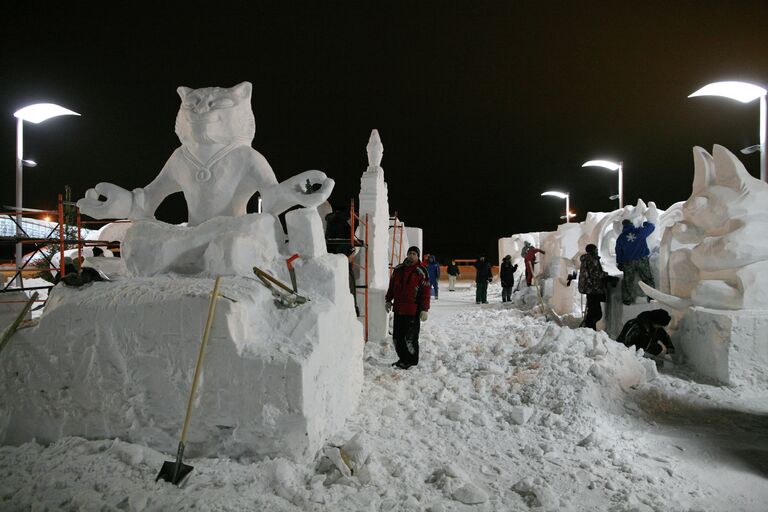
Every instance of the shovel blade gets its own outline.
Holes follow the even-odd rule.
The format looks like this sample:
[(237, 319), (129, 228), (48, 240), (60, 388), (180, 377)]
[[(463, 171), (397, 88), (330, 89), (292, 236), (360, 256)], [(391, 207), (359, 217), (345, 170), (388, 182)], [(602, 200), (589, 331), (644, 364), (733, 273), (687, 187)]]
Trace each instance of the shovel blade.
[(165, 461), (162, 466), (156, 480), (162, 479), (175, 485), (177, 485), (194, 469), (193, 466), (185, 464), (180, 461)]

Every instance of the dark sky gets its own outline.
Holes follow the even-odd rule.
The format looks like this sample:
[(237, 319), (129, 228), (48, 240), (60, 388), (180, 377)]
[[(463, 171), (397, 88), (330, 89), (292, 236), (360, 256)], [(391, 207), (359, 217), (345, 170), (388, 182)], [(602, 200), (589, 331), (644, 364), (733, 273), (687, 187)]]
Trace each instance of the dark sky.
[[(625, 160), (625, 201), (655, 200), (661, 209), (689, 196), (693, 170), (691, 148), (719, 143), (734, 151), (758, 142), (758, 105), (711, 98), (687, 99), (687, 95), (708, 82), (730, 79), (768, 85), (768, 1), (523, 2), (509, 1), (414, 3), (404, 8), (383, 5), (392, 2), (318, 2), (315, 8), (232, 7), (239, 2), (189, 2), (174, 8), (162, 1), (125, 3), (123, 10), (78, 7), (77, 1), (51, 12), (51, 2), (16, 2), (17, 7), (3, 7), (0, 96), (0, 158), (6, 171), (0, 174), (1, 205), (14, 203), (15, 110), (32, 102), (51, 101), (82, 113), (82, 118), (61, 117), (39, 125), (25, 124), (25, 157), (36, 159), (39, 167), (25, 170), (25, 207), (50, 208), (67, 183), (78, 197), (98, 181), (110, 181), (129, 189), (149, 184), (178, 144), (173, 127), (179, 104), (176, 87), (231, 86), (246, 80), (254, 84), (252, 104), (258, 126), (253, 146), (265, 155), (280, 181), (306, 169), (321, 169), (337, 181), (332, 201), (345, 204), (359, 192), (359, 178), (366, 166), (365, 146), (372, 128), (379, 129), (386, 151), (383, 160), (391, 210), (398, 210), (407, 223), (424, 228), (425, 249), (443, 257), (473, 257), (482, 251), (495, 256), (497, 238), (515, 233), (556, 229), (564, 201), (538, 196), (549, 188), (568, 191), (579, 222), (588, 211), (608, 211), (615, 208), (616, 174), (579, 166), (593, 157)], [(186, 220), (183, 200), (177, 196), (161, 206), (157, 217), (174, 223)], [(759, 156), (741, 158), (756, 176)]]

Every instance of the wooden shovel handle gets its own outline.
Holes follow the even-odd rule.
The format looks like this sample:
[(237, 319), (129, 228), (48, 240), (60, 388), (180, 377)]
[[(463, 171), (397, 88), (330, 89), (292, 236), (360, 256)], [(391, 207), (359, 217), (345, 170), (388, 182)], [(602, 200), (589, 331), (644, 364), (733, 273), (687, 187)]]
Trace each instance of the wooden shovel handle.
[(256, 275), (264, 278), (291, 294), (297, 293), (291, 288), (286, 285), (272, 276), (259, 268), (254, 266), (253, 270), (256, 274)]
[(209, 304), (208, 315), (204, 330), (203, 336), (197, 359), (196, 365), (193, 378), (192, 388), (189, 397), (181, 438), (181, 444), (185, 443), (191, 417), (192, 407), (196, 393), (199, 381), (199, 375), (202, 364), (204, 358), (204, 354), (213, 322), (216, 306), (217, 299), (219, 295), (220, 276), (217, 276)]

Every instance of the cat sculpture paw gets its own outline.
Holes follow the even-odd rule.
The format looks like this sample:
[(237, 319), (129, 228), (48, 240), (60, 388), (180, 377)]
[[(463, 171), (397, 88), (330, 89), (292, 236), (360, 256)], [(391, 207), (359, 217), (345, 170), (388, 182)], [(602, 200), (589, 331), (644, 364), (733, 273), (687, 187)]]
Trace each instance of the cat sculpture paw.
[(295, 205), (299, 205), (306, 208), (311, 208), (319, 206), (329, 198), (336, 182), (320, 170), (309, 170), (292, 177), (272, 187), (263, 194), (263, 208), (265, 212), (279, 213)]
[[(132, 192), (110, 183), (103, 182), (98, 184), (93, 188), (87, 190), (84, 198), (78, 200), (77, 205), (82, 213), (96, 219), (119, 218), (126, 218), (130, 215), (133, 204), (133, 196)], [(100, 200), (100, 196), (106, 197), (104, 201)]]

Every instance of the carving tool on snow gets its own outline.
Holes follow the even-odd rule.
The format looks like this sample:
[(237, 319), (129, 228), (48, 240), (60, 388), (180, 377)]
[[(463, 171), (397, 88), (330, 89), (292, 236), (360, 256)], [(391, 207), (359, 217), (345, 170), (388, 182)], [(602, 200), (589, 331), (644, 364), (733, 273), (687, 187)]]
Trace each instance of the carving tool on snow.
[[(309, 301), (310, 299), (300, 295), (285, 284), (254, 265), (253, 271), (263, 284), (272, 291), (276, 301), (280, 305), (287, 308), (294, 308)], [(282, 293), (275, 288), (275, 286), (282, 290), (287, 293)]]
[(299, 259), (299, 254), (294, 254), (286, 260), (286, 263), (289, 273), (294, 294), (297, 293), (297, 284), (295, 271), (295, 267), (293, 266), (293, 262), (297, 259)]
[(24, 317), (30, 309), (32, 304), (36, 301), (39, 295), (38, 291), (34, 293), (25, 304), (21, 311), (9, 328), (4, 331), (0, 337), (0, 353), (8, 343), (11, 337), (16, 331), (22, 322)]
[(177, 485), (195, 468), (182, 462), (185, 446), (186, 438), (190, 422), (192, 409), (199, 381), (199, 377), (208, 340), (212, 326), (218, 297), (221, 277), (217, 275), (209, 304), (208, 315), (205, 326), (202, 340), (198, 355), (193, 378), (192, 387), (189, 397), (180, 441), (178, 447), (176, 461), (165, 461), (162, 466), (156, 480), (162, 479), (171, 483)]

